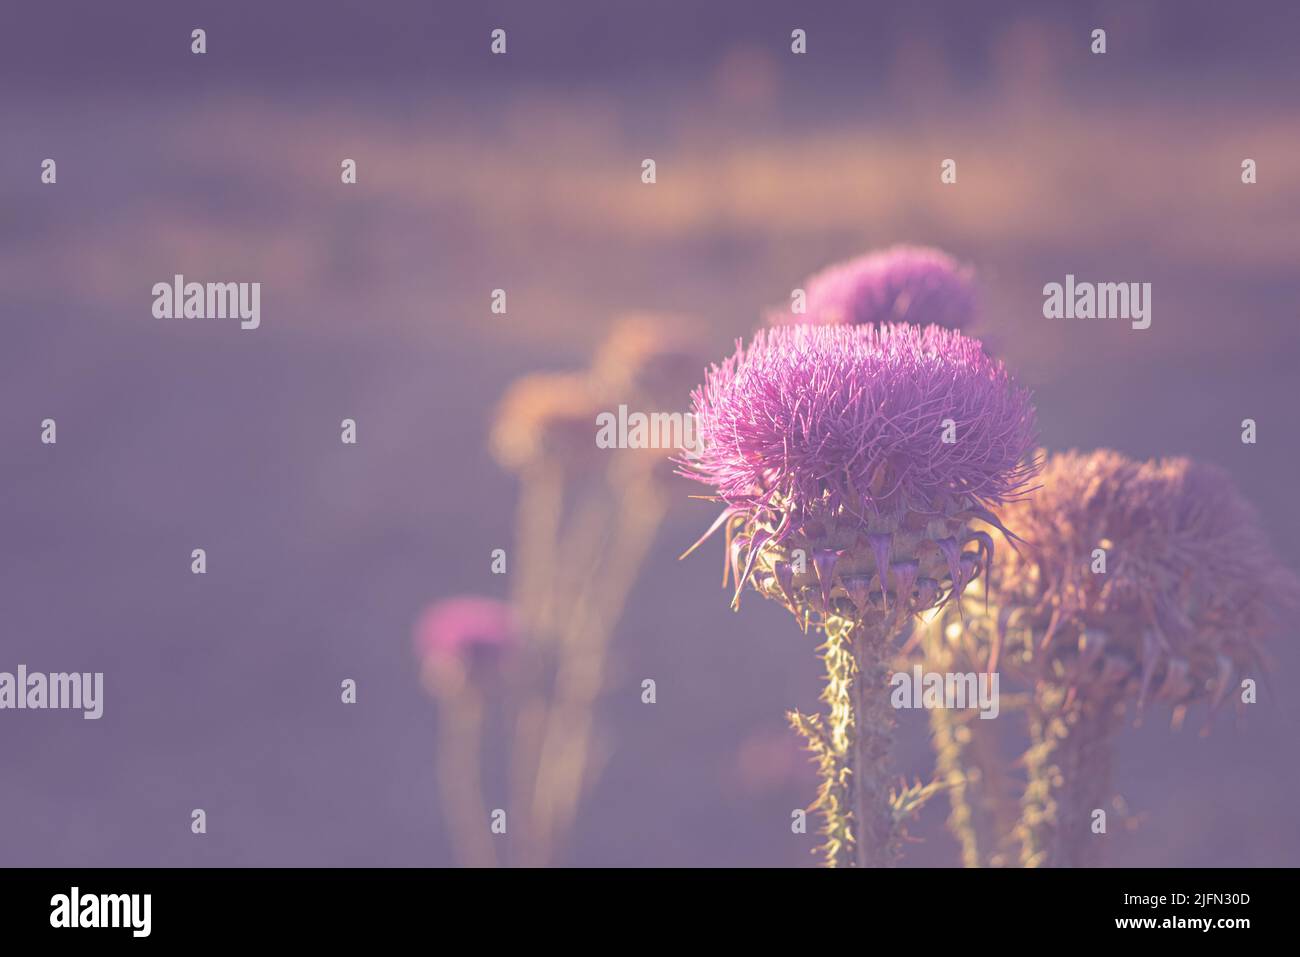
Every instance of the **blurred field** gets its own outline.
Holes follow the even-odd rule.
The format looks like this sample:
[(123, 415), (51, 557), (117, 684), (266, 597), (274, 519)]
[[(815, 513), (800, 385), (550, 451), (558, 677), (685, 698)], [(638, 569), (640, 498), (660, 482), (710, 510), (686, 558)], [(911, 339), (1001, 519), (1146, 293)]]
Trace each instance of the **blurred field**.
[[(0, 160), (0, 436), (6, 481), (0, 516), (1, 667), (106, 671), (106, 717), (6, 712), (0, 724), (0, 864), (429, 865), (449, 862), (432, 780), (433, 707), (417, 685), (408, 628), (425, 602), (456, 591), (502, 591), (486, 574), (489, 550), (509, 541), (515, 489), (483, 447), (492, 405), (510, 378), (530, 369), (579, 366), (619, 311), (654, 308), (694, 316), (708, 351), (721, 357), (813, 269), (872, 247), (906, 240), (938, 245), (978, 267), (984, 304), (980, 333), (1036, 391), (1045, 445), (1199, 456), (1229, 468), (1265, 515), (1279, 552), (1300, 566), (1296, 401), (1300, 136), (1291, 65), (1276, 53), (1295, 39), (1295, 15), (1260, 3), (1221, 23), (1203, 4), (1151, 14), (1103, 4), (1064, 18), (1008, 3), (967, 32), (946, 17), (872, 24), (819, 6), (814, 42), (845, 16), (885, 54), (856, 72), (854, 51), (831, 39), (826, 59), (790, 57), (783, 15), (760, 3), (742, 29), (658, 58), (652, 35), (599, 34), (636, 52), (530, 65), (525, 29), (504, 75), (475, 60), (454, 83), (439, 65), (382, 68), (367, 82), (346, 57), (339, 77), (311, 59), (296, 83), (266, 49), (126, 66), (164, 32), (101, 24), (103, 43), (120, 36), (121, 76), (104, 56), (4, 84)], [(682, 507), (670, 515), (619, 631), (601, 729), (608, 760), (567, 861), (585, 865), (807, 865), (813, 840), (789, 834), (789, 810), (812, 799), (812, 774), (782, 748), (783, 709), (815, 702), (819, 675), (811, 647), (780, 610), (751, 599), (734, 615), (718, 585), (721, 546), (675, 561), (714, 516), (682, 481)], [(1224, 715), (1210, 738), (1168, 733), (1158, 716), (1124, 737), (1115, 780), (1142, 827), (1111, 842), (1114, 865), (1296, 865), (1299, 705), (1285, 689), (1300, 652), (1284, 640), (1270, 689), (1239, 729)], [(172, 276), (262, 281), (262, 329), (151, 320), (149, 286)], [(1153, 327), (1042, 319), (1042, 287), (1065, 276), (1153, 283)], [(928, 809), (908, 864), (955, 865), (941, 800)], [(924, 715), (903, 714), (896, 765), (910, 778), (930, 775)], [(486, 14), (448, 13), (434, 48), (453, 29), (486, 37)], [(1092, 15), (1115, 25), (1107, 58), (1085, 54)], [(349, 51), (349, 24), (341, 19), (306, 33)], [(206, 579), (188, 574), (188, 551), (202, 544), (210, 556)], [(208, 838), (188, 834), (190, 808), (208, 809)], [(38, 445), (38, 422), (58, 418), (59, 445)], [(359, 446), (340, 446), (338, 421), (357, 418)], [(359, 705), (338, 705), (341, 678), (358, 679)], [(38, 183), (43, 157), (59, 159), (58, 187)], [(490, 315), (489, 291), (507, 288), (509, 315)], [(339, 184), (341, 158), (358, 160), (359, 185)], [(658, 680), (659, 705), (640, 705), (641, 678)], [(1239, 443), (1243, 417), (1259, 420), (1259, 445)], [(27, 42), (50, 48), (49, 22), (36, 20)], [(940, 186), (939, 162), (957, 159), (958, 184)], [(1258, 160), (1259, 184), (1240, 184), (1242, 158)], [(223, 45), (239, 36), (235, 14), (203, 11), (226, 22)], [(658, 184), (639, 183), (642, 158), (658, 161)], [(402, 6), (375, 17), (400, 34)], [(163, 13), (179, 41), (192, 18)]]

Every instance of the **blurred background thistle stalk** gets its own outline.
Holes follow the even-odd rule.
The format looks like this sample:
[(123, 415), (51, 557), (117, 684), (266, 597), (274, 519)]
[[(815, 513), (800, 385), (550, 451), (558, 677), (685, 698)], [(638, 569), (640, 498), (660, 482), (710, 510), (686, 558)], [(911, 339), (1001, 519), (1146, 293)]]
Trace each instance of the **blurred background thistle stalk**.
[[(968, 790), (970, 758), (966, 751), (969, 735), (962, 735), (963, 725), (949, 709), (931, 709), (928, 715), (935, 757), (937, 779), (945, 783), (950, 807), (947, 825), (960, 847), (963, 867), (981, 867), (982, 857), (974, 814)], [(920, 632), (926, 661), (938, 671), (951, 670), (953, 656), (947, 648), (940, 628), (934, 619), (922, 620), (914, 625)]]
[(465, 687), (455, 694), (444, 696), (439, 721), (439, 741), (436, 762), (444, 812), (447, 819), (455, 856), (463, 867), (496, 867), (497, 857), (489, 827), (488, 811), (482, 795), (481, 751), (483, 742), (484, 702), (477, 689)]
[(516, 516), (516, 550), (519, 573), (513, 577), (512, 599), (528, 629), (531, 654), (523, 661), (517, 683), (524, 691), (518, 698), (510, 767), (511, 808), (524, 808), (529, 797), (526, 783), (535, 777), (546, 708), (544, 659), (539, 649), (547, 646), (553, 631), (554, 590), (552, 580), (559, 539), (559, 520), (564, 500), (564, 479), (562, 467), (555, 461), (543, 459), (531, 463), (520, 471), (520, 490)]
[[(1008, 847), (1014, 843), (1019, 810), (1001, 753), (995, 722), (984, 722), (977, 713), (938, 708), (928, 712), (937, 779), (944, 784), (950, 808), (946, 826), (960, 847), (962, 867), (973, 868), (1008, 865)], [(958, 642), (967, 632), (967, 621), (951, 608), (937, 617), (923, 617), (916, 623), (927, 668), (944, 673), (956, 671), (971, 672), (981, 668)], [(965, 592), (970, 604), (976, 606), (984, 592), (984, 580), (972, 583)], [(1014, 695), (1001, 694), (1000, 712), (1008, 712), (1016, 707)], [(976, 610), (965, 613), (966, 620), (981, 621), (987, 614)]]
[(520, 610), (529, 647), (515, 685), (515, 719), (510, 772), (511, 805), (521, 820), (513, 859), (526, 867), (549, 865), (566, 845), (584, 792), (590, 787), (602, 761), (594, 714), (605, 678), (608, 649), (622, 610), (636, 584), (669, 502), (663, 484), (672, 447), (628, 443), (628, 448), (608, 448), (597, 444), (599, 418), (625, 405), (647, 412), (675, 411), (703, 361), (691, 351), (692, 332), (676, 317), (633, 315), (618, 320), (584, 372), (576, 373), (533, 373), (515, 382), (502, 399), (491, 441), (498, 462), (519, 474), (514, 602)]
[(519, 570), (516, 600), (528, 625), (531, 655), (528, 669), (517, 685), (517, 706), (511, 768), (511, 803), (521, 817), (515, 860), (523, 866), (546, 867), (563, 847), (582, 792), (591, 775), (593, 711), (604, 677), (607, 648), (613, 629), (663, 512), (652, 509), (629, 521), (625, 500), (600, 469), (565, 469), (565, 463), (550, 460), (522, 473), (517, 550), (526, 567)]
[(576, 816), (578, 804), (590, 776), (595, 704), (603, 683), (608, 646), (619, 617), (666, 512), (667, 499), (652, 475), (643, 475), (642, 480), (626, 487), (615, 523), (616, 532), (592, 564), (583, 593), (562, 636), (553, 695), (542, 723), (542, 735), (531, 807), (532, 849), (538, 863), (549, 860), (566, 842)]
[(937, 777), (946, 784), (950, 810), (946, 825), (960, 846), (962, 866), (970, 868), (982, 867), (983, 856), (975, 824), (975, 817), (967, 787), (969, 759), (964, 751), (969, 738), (961, 732), (970, 730), (947, 709), (934, 709), (929, 712), (929, 721), (936, 758)]
[(553, 460), (543, 459), (530, 464), (520, 472), (520, 492), (516, 516), (516, 552), (518, 556), (519, 572), (514, 578), (513, 601), (523, 617), (534, 624), (542, 634), (552, 633), (554, 591), (548, 576), (555, 560), (564, 495), (563, 465)]
[(1051, 685), (1039, 684), (1029, 714), (1030, 746), (1024, 757), (1028, 777), (1022, 803), (1022, 816), (1016, 832), (1021, 844), (1020, 864), (1026, 867), (1079, 867), (1095, 865), (1102, 842), (1091, 830), (1094, 811), (1105, 810), (1110, 795), (1112, 739), (1119, 728), (1121, 710), (1117, 701), (1108, 697), (1096, 702), (1077, 699), (1067, 704), (1067, 692)]

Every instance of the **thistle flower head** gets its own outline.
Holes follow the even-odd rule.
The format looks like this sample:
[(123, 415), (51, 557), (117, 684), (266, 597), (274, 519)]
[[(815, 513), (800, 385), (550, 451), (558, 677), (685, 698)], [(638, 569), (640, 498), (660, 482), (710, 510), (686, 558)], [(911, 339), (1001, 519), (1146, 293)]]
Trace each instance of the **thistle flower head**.
[(1029, 548), (1001, 557), (992, 579), (993, 600), (1005, 607), (1012, 660), (1032, 660), (1037, 678), (1078, 687), (1104, 686), (1137, 691), (1140, 703), (1153, 696), (1180, 705), (1206, 696), (1221, 701), (1236, 673), (1262, 665), (1260, 642), (1278, 629), (1297, 604), (1297, 580), (1273, 555), (1255, 512), (1220, 468), (1181, 458), (1136, 462), (1108, 449), (1086, 454), (1072, 452), (1052, 456), (1043, 471), (1040, 490), (1009, 506), (1004, 515), (1029, 542)]
[[(859, 615), (878, 601), (884, 609), (893, 592), (908, 612), (933, 607), (962, 589), (991, 559), (992, 538), (969, 530), (972, 519), (997, 520), (988, 509), (1018, 497), (1033, 475), (1034, 415), (1028, 392), (1015, 385), (1001, 363), (986, 356), (979, 342), (947, 329), (900, 324), (882, 326), (804, 325), (764, 329), (723, 364), (713, 366), (693, 396), (703, 448), (698, 458), (680, 460), (681, 473), (712, 486), (726, 507), (721, 523), (739, 534), (733, 556), (739, 593), (757, 563), (759, 589), (796, 607), (806, 588), (813, 588), (813, 607), (826, 615), (837, 598), (846, 597)], [(791, 549), (801, 549), (809, 560), (805, 572), (792, 563)], [(973, 542), (975, 551), (964, 555), (961, 546)]]
[(426, 681), (435, 692), (461, 686), (467, 681), (481, 681), (492, 677), (519, 641), (519, 626), (517, 616), (510, 605), (500, 600), (474, 595), (465, 595), (442, 600), (425, 609), (414, 628), (415, 651), (423, 666)]
[(935, 248), (902, 245), (870, 253), (829, 267), (805, 280), (806, 313), (803, 317), (777, 312), (770, 317), (774, 324), (802, 321), (825, 324), (881, 324), (894, 322), (931, 323), (950, 328), (968, 327), (976, 312), (976, 298), (972, 270)]
[(499, 403), (490, 438), (490, 448), (499, 463), (513, 471), (545, 460), (568, 464), (580, 463), (592, 457), (594, 449), (594, 424), (602, 406), (588, 376), (570, 373), (535, 373), (520, 378), (511, 385)]
[(734, 356), (709, 370), (705, 383), (692, 394), (706, 448), (699, 460), (689, 463), (691, 475), (714, 486), (728, 504), (754, 504), (781, 496), (795, 512), (803, 512), (830, 495), (865, 517), (895, 502), (923, 510), (954, 494), (970, 496), (986, 504), (1004, 502), (1023, 487), (1032, 470), (1023, 461), (1033, 442), (1034, 417), (1028, 393), (1014, 384), (1001, 362), (986, 357), (978, 341), (947, 329), (900, 324), (885, 326), (825, 327), (803, 326), (761, 330), (748, 347), (739, 346)]

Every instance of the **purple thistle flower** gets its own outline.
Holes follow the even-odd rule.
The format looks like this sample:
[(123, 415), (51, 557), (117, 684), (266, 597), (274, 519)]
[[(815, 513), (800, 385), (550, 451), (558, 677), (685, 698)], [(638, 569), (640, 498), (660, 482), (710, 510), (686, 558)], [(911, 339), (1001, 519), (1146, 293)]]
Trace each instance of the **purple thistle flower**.
[(979, 342), (938, 326), (805, 324), (764, 329), (729, 359), (711, 368), (693, 397), (701, 446), (696, 455), (679, 459), (680, 473), (712, 486), (725, 509), (714, 526), (727, 532), (727, 572), (736, 578), (735, 604), (747, 584), (787, 606), (806, 631), (810, 623), (826, 636), (821, 649), (827, 677), (824, 714), (787, 716), (816, 758), (821, 783), (815, 805), (825, 817), (823, 852), (829, 865), (886, 866), (896, 861), (902, 838), (901, 818), (934, 790), (892, 794), (887, 762), (893, 718), (884, 680), (894, 642), (912, 615), (955, 599), (991, 562), (991, 537), (970, 527), (976, 519), (1000, 525), (990, 508), (1018, 497), (1033, 474), (1034, 413), (1027, 392), (1014, 384), (1001, 363), (987, 358)]
[[(832, 492), (849, 509), (867, 515), (893, 500), (925, 510), (945, 493), (968, 494), (986, 504), (1002, 503), (1022, 488), (1033, 470), (1021, 461), (1033, 447), (1034, 417), (1028, 392), (1015, 386), (1001, 362), (986, 357), (978, 341), (935, 326), (894, 325), (882, 327), (793, 327), (758, 331), (751, 345), (709, 371), (705, 384), (692, 394), (705, 449), (700, 457), (687, 463), (687, 474), (713, 485), (728, 504), (756, 505), (782, 495), (795, 512), (803, 512)], [(944, 442), (944, 422), (953, 419), (957, 441)]]
[(791, 315), (788, 310), (773, 312), (768, 319), (772, 324), (809, 323), (858, 325), (903, 322), (938, 325), (956, 329), (968, 327), (977, 312), (972, 270), (935, 248), (902, 245), (870, 253), (829, 267), (805, 280), (806, 315)]
[[(765, 567), (786, 560), (776, 549), (799, 546), (816, 559), (796, 587), (816, 583), (820, 610), (835, 596), (862, 599), (873, 582), (907, 581), (904, 602), (911, 600), (912, 582), (929, 595), (928, 580), (964, 585), (960, 546), (975, 539), (965, 528), (973, 518), (993, 518), (988, 508), (1018, 497), (1035, 472), (1037, 463), (1027, 457), (1034, 444), (1034, 415), (1028, 392), (1014, 384), (1001, 362), (986, 357), (979, 342), (949, 329), (900, 325), (880, 326), (789, 326), (763, 330), (722, 364), (713, 366), (693, 396), (702, 446), (699, 456), (680, 460), (681, 473), (712, 486), (727, 507), (722, 524), (742, 526), (737, 538), (752, 564), (759, 553), (771, 553)], [(779, 587), (786, 570), (767, 567)], [(737, 566), (739, 587), (749, 574)], [(887, 604), (887, 587), (875, 593)]]

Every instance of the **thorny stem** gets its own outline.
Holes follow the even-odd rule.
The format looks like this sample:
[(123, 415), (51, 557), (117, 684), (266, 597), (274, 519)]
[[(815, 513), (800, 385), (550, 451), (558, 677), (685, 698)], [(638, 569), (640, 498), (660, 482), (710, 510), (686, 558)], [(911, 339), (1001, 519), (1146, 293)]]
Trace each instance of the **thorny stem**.
[(893, 716), (888, 700), (886, 674), (890, 632), (884, 627), (831, 616), (825, 623), (826, 641), (821, 650), (827, 679), (822, 699), (830, 708), (827, 722), (792, 714), (791, 721), (807, 737), (818, 758), (818, 770), (822, 780), (815, 806), (825, 819), (823, 852), (827, 866), (887, 867), (896, 863), (898, 851), (888, 776), (888, 757), (892, 738)]
[(1101, 845), (1101, 836), (1092, 832), (1092, 812), (1104, 806), (1110, 792), (1111, 742), (1118, 723), (1117, 703), (1109, 697), (1098, 703), (1077, 699), (1067, 706), (1059, 689), (1041, 690), (1029, 712), (1031, 745), (1025, 756), (1028, 777), (1018, 832), (1021, 842), (1021, 864), (1026, 867), (1088, 867), (1096, 862)]
[(850, 866), (853, 841), (850, 818), (852, 803), (851, 779), (848, 764), (849, 745), (852, 731), (852, 699), (850, 688), (854, 675), (854, 665), (847, 637), (841, 630), (828, 628), (827, 639), (821, 653), (826, 672), (826, 687), (821, 697), (829, 709), (829, 725), (823, 737), (814, 747), (818, 757), (818, 771), (821, 781), (815, 806), (822, 813), (825, 823), (823, 832), (826, 840), (821, 849), (828, 867)]
[(888, 697), (887, 661), (890, 635), (884, 628), (859, 628), (853, 638), (853, 648), (857, 673), (854, 685), (854, 748), (851, 772), (854, 784), (856, 825), (855, 831), (856, 859), (858, 867), (887, 867), (897, 862), (898, 852), (889, 780), (888, 763), (894, 718)]

